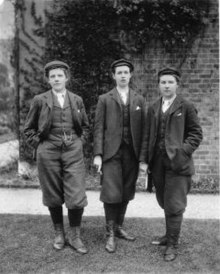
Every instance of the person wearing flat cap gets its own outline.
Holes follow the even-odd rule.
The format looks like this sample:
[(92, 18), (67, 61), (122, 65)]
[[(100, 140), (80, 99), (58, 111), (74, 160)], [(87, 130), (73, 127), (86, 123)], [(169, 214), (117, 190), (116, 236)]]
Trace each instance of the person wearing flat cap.
[[(40, 183), (43, 195), (43, 204), (48, 207), (55, 230), (55, 237), (53, 247), (57, 250), (62, 250), (67, 243), (78, 252), (82, 254), (87, 253), (87, 249), (83, 243), (80, 234), (81, 221), (84, 209), (87, 204), (87, 198), (85, 192), (85, 169), (83, 155), (83, 144), (86, 139), (86, 134), (88, 130), (88, 121), (82, 98), (66, 89), (66, 85), (70, 76), (69, 67), (65, 62), (55, 60), (46, 64), (44, 70), (45, 76), (51, 87), (49, 91), (35, 96), (30, 107), (24, 127), (24, 133), (27, 144), (31, 146), (36, 152), (36, 158)], [(65, 240), (65, 235), (63, 221), (63, 210), (62, 206), (64, 202), (68, 210), (68, 216), (70, 227), (68, 236)]]
[(145, 99), (129, 87), (129, 84), (134, 68), (131, 62), (125, 59), (121, 59), (113, 62), (111, 66), (112, 76), (116, 83), (116, 87), (107, 93), (100, 96), (98, 102), (96, 110), (94, 129), (94, 164), (97, 168), (97, 171), (101, 173), (101, 186), (100, 200), (104, 203), (104, 207), (106, 222), (107, 236), (107, 240), (105, 248), (108, 252), (112, 253), (116, 251), (116, 237), (129, 241), (134, 241), (135, 237), (126, 232), (122, 227), (124, 220), (126, 211), (129, 201), (133, 199), (135, 194), (135, 186), (138, 175), (139, 167), (144, 173), (147, 167), (143, 160), (145, 154), (143, 140), (143, 130), (145, 126), (146, 111), (145, 108)]
[(191, 102), (186, 101), (178, 93), (179, 85), (181, 74), (177, 69), (168, 67), (159, 71), (158, 76), (159, 90), (162, 97), (155, 102), (148, 109), (146, 126), (147, 146), (147, 151), (145, 160), (148, 165), (148, 170), (152, 173), (153, 183), (155, 187), (157, 200), (160, 207), (164, 210), (166, 227), (166, 232), (164, 236), (156, 238), (151, 244), (166, 246), (164, 257), (164, 261), (171, 261), (175, 259), (177, 255), (177, 250), (183, 217), (184, 212), (187, 204), (187, 195), (190, 189), (191, 181), (191, 177), (194, 173), (194, 166), (192, 156), (193, 152), (198, 148), (203, 138), (202, 131), (197, 115), (197, 111)]

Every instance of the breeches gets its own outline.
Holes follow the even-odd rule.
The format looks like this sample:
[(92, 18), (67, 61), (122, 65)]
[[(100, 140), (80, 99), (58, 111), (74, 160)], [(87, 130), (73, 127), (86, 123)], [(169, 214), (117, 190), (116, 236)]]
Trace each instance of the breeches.
[(87, 204), (87, 200), (85, 192), (85, 169), (83, 157), (82, 147), (82, 143), (80, 139), (76, 139), (71, 145), (67, 146), (56, 146), (52, 143), (48, 141), (45, 141), (39, 144), (37, 151), (37, 162), (39, 177), (40, 182), (43, 194), (43, 205), (50, 207), (56, 207), (62, 205), (64, 202), (68, 209), (72, 209), (85, 207)]
[(134, 153), (133, 148), (123, 143), (120, 148), (116, 154), (112, 158), (105, 162), (103, 162), (102, 171), (103, 173), (101, 181), (102, 185), (100, 200), (106, 203), (120, 203), (124, 201), (128, 201), (134, 198), (136, 182), (138, 174), (138, 162)]
[(170, 165), (170, 161), (167, 155), (160, 153), (156, 153), (152, 163), (152, 170), (153, 182), (155, 186), (156, 190), (156, 194), (157, 200), (159, 204), (164, 210), (166, 215), (169, 216), (182, 214), (184, 212), (187, 205), (187, 195), (190, 189), (191, 183), (191, 176), (186, 176), (177, 174), (172, 170)]

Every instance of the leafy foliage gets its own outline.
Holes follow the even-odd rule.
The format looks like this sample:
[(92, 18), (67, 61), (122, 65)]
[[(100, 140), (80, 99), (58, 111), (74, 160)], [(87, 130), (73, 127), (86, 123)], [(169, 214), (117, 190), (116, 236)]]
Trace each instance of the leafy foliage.
[(111, 33), (115, 34), (113, 28), (117, 23), (117, 15), (110, 2), (96, 1), (87, 0), (83, 1), (70, 1), (66, 0), (62, 2), (55, 0), (54, 5), (53, 12), (48, 14), (48, 23), (46, 27), (47, 46), (46, 53), (46, 60), (57, 59), (65, 60), (72, 68), (73, 75), (71, 83), (71, 89), (75, 92), (82, 96), (87, 107), (94, 105), (98, 95), (106, 91), (105, 85), (109, 88), (110, 81), (109, 76), (109, 62), (121, 56), (120, 46), (117, 42), (110, 38)]
[[(24, 91), (24, 99), (20, 107), (22, 108), (21, 119), (25, 118), (31, 100), (35, 94), (45, 91), (47, 87), (45, 83), (41, 69), (43, 64), (54, 59), (59, 59), (65, 61), (70, 65), (72, 76), (69, 85), (70, 90), (83, 97), (91, 125), (89, 141), (85, 150), (88, 166), (90, 161), (92, 149), (92, 130), (95, 108), (98, 96), (110, 90), (113, 85), (109, 68), (113, 60), (124, 57), (128, 58), (137, 54), (141, 54), (151, 41), (161, 41), (165, 51), (175, 54), (179, 50), (186, 55), (196, 37), (202, 30), (206, 22), (210, 4), (208, 0), (135, 0), (62, 0), (48, 1), (49, 9), (45, 10), (46, 20), (46, 26), (41, 16), (36, 11), (36, 0), (31, 2), (30, 14), (33, 20), (32, 33), (26, 32), (24, 15), (27, 10), (24, 0), (17, 0), (15, 7), (21, 15), (21, 29), (29, 44), (21, 40), (20, 43), (29, 54), (25, 59), (28, 68), (24, 67), (20, 68), (20, 72), (24, 80), (22, 87)], [(43, 58), (38, 49), (42, 46), (38, 44), (41, 38), (46, 40)]]
[(114, 1), (91, 0), (75, 1), (63, 0), (65, 1), (53, 0), (52, 12), (47, 13), (48, 22), (45, 32), (47, 39), (46, 60), (61, 59), (66, 61), (72, 67), (74, 76), (71, 85), (72, 90), (82, 96), (87, 107), (94, 106), (97, 99), (97, 95), (101, 94), (108, 90), (111, 84), (111, 79), (109, 76), (109, 65), (115, 59), (134, 52), (140, 52), (146, 47), (148, 42), (153, 39), (160, 40), (168, 52), (178, 48), (190, 48), (193, 41), (204, 25), (204, 19), (207, 15), (209, 5), (209, 1), (193, 0), (195, 1), (184, 0), (159, 1), (130, 0)]
[(155, 39), (160, 40), (167, 51), (172, 51), (173, 49), (185, 47), (190, 48), (191, 45), (196, 36), (201, 30), (204, 27), (209, 8), (209, 1), (203, 0), (163, 0), (153, 1), (135, 0), (129, 1), (123, 0), (117, 8), (117, 13), (120, 17), (120, 28), (125, 31), (125, 36), (130, 37), (128, 40), (133, 40), (133, 50), (142, 50), (150, 40)]
[[(114, 60), (118, 58), (140, 52), (147, 46), (147, 43), (153, 39), (161, 40), (166, 50), (169, 51), (175, 48), (180, 47), (190, 48), (191, 43), (204, 25), (203, 20), (208, 11), (208, 1), (195, 0), (193, 1), (179, 0), (165, 1), (146, 1), (140, 0), (118, 1), (87, 0), (79, 1), (75, 1), (63, 0), (65, 1), (54, 0), (52, 6), (52, 12), (47, 12), (47, 23), (44, 34), (47, 40), (47, 44), (45, 54), (45, 60), (60, 59), (67, 62), (71, 66), (72, 70), (73, 76), (70, 82), (70, 89), (74, 92), (82, 96), (89, 114), (89, 118), (92, 126), (94, 118), (94, 107), (96, 104), (98, 95), (104, 93), (110, 89), (112, 85), (109, 69), (110, 63)], [(86, 150), (88, 158), (91, 153), (92, 147), (92, 134), (90, 134), (90, 139), (89, 144)], [(42, 35), (42, 28), (40, 28), (35, 32)], [(39, 18), (35, 17), (35, 22), (40, 22)]]

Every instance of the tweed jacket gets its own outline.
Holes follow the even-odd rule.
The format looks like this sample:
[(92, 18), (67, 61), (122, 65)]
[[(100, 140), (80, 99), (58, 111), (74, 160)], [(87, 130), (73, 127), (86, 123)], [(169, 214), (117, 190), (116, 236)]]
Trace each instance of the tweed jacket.
[[(192, 157), (192, 153), (196, 150), (201, 142), (203, 137), (202, 133), (202, 129), (199, 123), (197, 112), (193, 104), (187, 101), (178, 95), (177, 96), (174, 101), (169, 110), (169, 115), (167, 120), (165, 132), (165, 145), (166, 151), (168, 156), (171, 161), (171, 166), (174, 171), (180, 174), (185, 175), (191, 175), (195, 173), (194, 165)], [(152, 161), (155, 151), (155, 145), (157, 138), (158, 131), (159, 117), (161, 109), (161, 99), (158, 99), (153, 105), (149, 107), (147, 115), (147, 123), (145, 136), (147, 136), (146, 162), (151, 165)]]
[[(105, 94), (100, 96), (98, 102), (96, 110), (96, 115), (94, 129), (94, 155), (101, 155), (103, 160), (106, 161), (112, 157), (116, 154), (120, 146), (122, 141), (123, 127), (123, 119), (122, 108), (120, 100), (117, 89), (115, 88), (109, 92)], [(130, 89), (129, 101), (130, 121), (130, 127), (132, 138), (133, 147), (137, 160), (143, 161), (146, 153), (145, 148), (146, 146), (142, 145), (142, 143), (145, 139), (143, 135), (146, 119), (146, 110), (145, 101), (143, 97), (134, 91)]]
[[(35, 96), (33, 100), (28, 114), (26, 120), (24, 127), (24, 134), (26, 138), (26, 142), (33, 148), (36, 149), (41, 141), (47, 138), (48, 134), (50, 133), (50, 129), (52, 120), (53, 108), (53, 100), (52, 89), (46, 92)], [(81, 97), (67, 90), (67, 95), (69, 98), (71, 109), (73, 122), (76, 133), (81, 138), (84, 143), (85, 141), (86, 134), (88, 130), (88, 119), (85, 110), (83, 102)]]

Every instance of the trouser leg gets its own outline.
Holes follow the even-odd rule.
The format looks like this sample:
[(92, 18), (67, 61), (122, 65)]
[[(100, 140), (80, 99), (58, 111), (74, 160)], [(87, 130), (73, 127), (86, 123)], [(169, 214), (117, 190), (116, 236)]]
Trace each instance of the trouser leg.
[(83, 244), (80, 233), (81, 227), (81, 222), (84, 209), (85, 208), (81, 208), (79, 209), (68, 209), (68, 216), (70, 227), (70, 231), (68, 239), (68, 242), (71, 247), (79, 253), (82, 254), (86, 254), (88, 251), (84, 244)]
[(164, 208), (166, 216), (167, 226), (167, 247), (165, 251), (164, 258), (165, 261), (170, 261), (174, 260), (177, 256), (177, 250), (178, 244), (184, 212), (187, 204), (187, 195), (189, 191), (191, 183), (191, 176), (183, 176), (176, 174), (169, 170), (166, 174), (166, 180), (164, 198)]
[(59, 207), (50, 207), (48, 208), (50, 213), (51, 218), (54, 226), (55, 232), (55, 237), (54, 241), (53, 246), (55, 249), (60, 250), (64, 247), (65, 243), (65, 239), (63, 223), (63, 215), (62, 206), (57, 206)]
[(165, 213), (166, 227), (166, 235), (158, 240), (157, 244), (167, 245), (165, 253), (165, 260), (168, 261), (174, 260), (176, 258), (177, 252), (176, 248), (178, 243), (183, 215), (187, 204), (187, 195), (190, 189), (191, 181), (191, 176), (186, 176), (180, 175), (174, 172), (171, 168), (170, 161), (166, 154), (157, 154), (154, 160), (154, 168), (152, 169), (154, 182), (156, 189), (157, 198), (159, 205), (163, 208)]
[(60, 206), (64, 203), (63, 188), (62, 172), (61, 157), (61, 152), (60, 148), (54, 145), (50, 141), (45, 141), (39, 144), (37, 151), (37, 165), (38, 169), (39, 179), (41, 186), (43, 197), (43, 204), (48, 207), (55, 208)]
[[(163, 210), (164, 208), (164, 198), (165, 180), (166, 168), (164, 164), (164, 158), (162, 153), (157, 151), (155, 153), (155, 158), (154, 156), (151, 172), (152, 170), (152, 175), (153, 181), (156, 191), (156, 195), (157, 201), (159, 205)], [(163, 246), (167, 244), (166, 232), (165, 235), (161, 236), (157, 236), (151, 243), (154, 245), (161, 245)], [(166, 220), (166, 213), (165, 215), (165, 222)], [(167, 163), (169, 160), (168, 158)]]
[[(63, 147), (61, 158), (62, 162), (63, 176), (63, 188), (64, 198), (65, 204), (68, 209), (81, 209), (87, 206), (87, 199), (85, 189), (85, 168), (83, 156), (82, 151), (82, 142), (78, 137), (71, 145), (67, 147)], [(79, 215), (76, 211), (74, 215)]]

